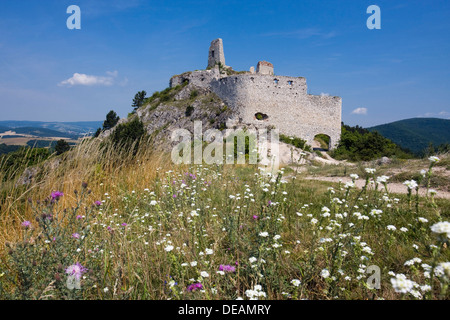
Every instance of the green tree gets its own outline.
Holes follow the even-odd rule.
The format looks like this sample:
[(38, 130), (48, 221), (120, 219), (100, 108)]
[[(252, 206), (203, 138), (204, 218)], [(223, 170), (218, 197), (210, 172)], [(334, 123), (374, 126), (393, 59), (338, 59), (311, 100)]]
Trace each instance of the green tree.
[(59, 140), (58, 140), (55, 146), (55, 150), (57, 154), (58, 155), (59, 155), (65, 152), (70, 150), (70, 146), (67, 141), (63, 140), (65, 139), (61, 139)]
[(135, 96), (133, 100), (132, 107), (133, 107), (133, 111), (135, 111), (140, 107), (142, 106), (146, 98), (146, 91), (142, 90), (144, 91), (139, 91)]
[(116, 125), (120, 118), (112, 109), (106, 116), (106, 120), (103, 123), (103, 130), (107, 130), (112, 128)]
[(102, 129), (100, 128), (98, 128), (94, 135), (95, 138), (99, 136), (102, 131)]

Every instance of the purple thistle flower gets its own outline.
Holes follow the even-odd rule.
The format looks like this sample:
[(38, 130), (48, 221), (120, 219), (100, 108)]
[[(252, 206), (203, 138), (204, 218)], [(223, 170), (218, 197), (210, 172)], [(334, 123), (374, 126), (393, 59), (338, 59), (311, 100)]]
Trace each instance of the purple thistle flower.
[(57, 200), (64, 195), (62, 192), (58, 191), (55, 191), (51, 193), (51, 196), (53, 200)]
[(78, 262), (73, 265), (72, 265), (65, 269), (66, 274), (74, 275), (77, 280), (78, 280), (81, 278), (82, 274), (87, 272), (87, 270), (89, 270), (84, 267)]
[(82, 219), (83, 217), (81, 215), (77, 215), (76, 218), (78, 220)]
[(259, 219), (258, 218), (258, 216), (257, 215), (253, 215), (252, 219), (253, 218), (255, 220)]
[(26, 228), (29, 228), (31, 226), (31, 222), (29, 221), (24, 221), (21, 225)]
[(127, 223), (122, 223), (121, 225), (125, 227), (127, 226)]
[(203, 289), (203, 287), (201, 283), (196, 283), (189, 285), (187, 288), (188, 291), (196, 291), (198, 289)]
[(230, 272), (235, 272), (236, 270), (236, 268), (230, 265), (220, 265), (219, 267), (219, 271)]
[(97, 206), (99, 206), (103, 203), (102, 202), (97, 200), (98, 201), (96, 201), (93, 203)]
[(78, 239), (80, 238), (80, 235), (77, 233), (73, 233), (72, 236), (73, 238)]

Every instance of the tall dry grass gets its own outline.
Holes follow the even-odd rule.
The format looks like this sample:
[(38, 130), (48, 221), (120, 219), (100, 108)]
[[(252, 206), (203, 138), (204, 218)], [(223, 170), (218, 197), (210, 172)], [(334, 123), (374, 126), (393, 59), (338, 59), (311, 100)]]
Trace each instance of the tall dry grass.
[(20, 165), (12, 171), (6, 167), (4, 161), (0, 165), (0, 181), (5, 180), (0, 187), (0, 247), (4, 248), (5, 242), (15, 242), (21, 239), (23, 230), (19, 227), (21, 222), (27, 220), (34, 220), (34, 214), (28, 200), (42, 200), (50, 196), (53, 191), (61, 191), (65, 195), (61, 200), (61, 204), (65, 207), (71, 207), (76, 203), (75, 192), (79, 190), (82, 183), (87, 182), (92, 195), (92, 202), (99, 200), (94, 197), (103, 195), (107, 185), (109, 193), (119, 187), (129, 190), (143, 188), (153, 181), (157, 173), (157, 168), (166, 169), (171, 163), (168, 155), (154, 150), (151, 146), (151, 142), (147, 140), (140, 141), (141, 146), (135, 155), (125, 149), (116, 146), (110, 143), (103, 143), (98, 139), (87, 139), (79, 145), (66, 153), (59, 156), (53, 155), (45, 162), (35, 166), (39, 170), (30, 184), (23, 185), (19, 181), (26, 167)]

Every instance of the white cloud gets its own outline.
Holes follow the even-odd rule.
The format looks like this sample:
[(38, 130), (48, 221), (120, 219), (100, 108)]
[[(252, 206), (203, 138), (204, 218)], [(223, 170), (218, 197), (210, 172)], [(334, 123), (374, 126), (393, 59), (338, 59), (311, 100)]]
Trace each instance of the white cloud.
[(430, 118), (433, 117), (441, 118), (450, 119), (450, 112), (444, 111), (442, 111), (440, 112), (435, 113), (431, 112), (427, 112), (427, 113), (416, 116), (417, 117), (421, 118), (424, 117)]
[(354, 109), (351, 113), (352, 114), (362, 115), (366, 115), (368, 110), (366, 109), (368, 108), (358, 108)]
[(118, 72), (116, 71), (111, 72), (106, 72), (107, 76), (99, 76), (91, 75), (76, 73), (70, 78), (59, 83), (58, 86), (69, 86), (69, 87), (78, 85), (87, 86), (101, 85), (102, 86), (110, 86), (114, 84), (115, 78), (117, 78)]

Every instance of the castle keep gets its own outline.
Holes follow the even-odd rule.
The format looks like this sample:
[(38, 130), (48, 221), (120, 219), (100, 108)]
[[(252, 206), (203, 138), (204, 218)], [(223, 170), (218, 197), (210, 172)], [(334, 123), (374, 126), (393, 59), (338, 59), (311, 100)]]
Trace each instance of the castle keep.
[(302, 77), (275, 76), (273, 64), (265, 61), (258, 62), (256, 72), (252, 66), (249, 72), (234, 72), (231, 67), (226, 67), (222, 39), (217, 39), (211, 42), (208, 58), (208, 66), (206, 70), (195, 71), (172, 77), (169, 85), (173, 87), (186, 81), (195, 86), (208, 89), (220, 97), (232, 110), (236, 117), (230, 120), (230, 124), (243, 124), (258, 127), (272, 127), (278, 128), (281, 134), (298, 137), (306, 140), (309, 145), (313, 144), (314, 137), (319, 134), (324, 134), (330, 137), (330, 149), (336, 147), (340, 139), (341, 127), (341, 111), (342, 101), (341, 97), (307, 94), (307, 88), (306, 79)]

